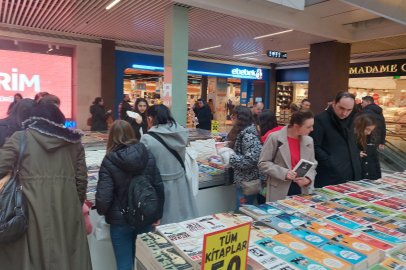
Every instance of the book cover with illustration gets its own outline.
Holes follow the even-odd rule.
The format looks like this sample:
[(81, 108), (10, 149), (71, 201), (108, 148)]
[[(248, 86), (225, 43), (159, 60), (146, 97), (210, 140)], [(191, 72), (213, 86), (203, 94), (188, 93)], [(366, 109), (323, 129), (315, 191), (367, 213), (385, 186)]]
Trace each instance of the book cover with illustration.
[(157, 226), (157, 230), (166, 238), (171, 242), (175, 243), (176, 244), (180, 242), (185, 240), (195, 238), (184, 230), (182, 227), (177, 224), (168, 224), (166, 225)]
[(255, 220), (253, 218), (238, 210), (233, 210), (235, 211), (229, 211), (228, 214), (234, 218), (235, 218), (240, 221), (245, 223), (246, 222), (251, 222)]
[(183, 258), (186, 258), (189, 263), (195, 267), (196, 267), (199, 262), (201, 262), (203, 255), (202, 257), (203, 247), (203, 239), (200, 241), (194, 239), (190, 239), (182, 242), (180, 242), (174, 247), (178, 253), (182, 255)]
[(169, 250), (160, 251), (153, 254), (153, 256), (157, 262), (158, 268), (163, 269), (168, 269), (187, 270), (191, 270), (193, 269), (192, 265), (185, 260), (175, 249), (167, 249)]
[(259, 241), (256, 241), (255, 244), (259, 246), (269, 252), (270, 252), (281, 259), (284, 260), (289, 257), (297, 253), (293, 250), (289, 248), (270, 238), (266, 238)]
[(289, 235), (290, 234), (283, 233), (285, 234), (280, 234), (276, 236), (272, 237), (272, 239), (283, 245), (284, 245), (294, 250), (299, 253), (304, 254), (310, 249), (313, 248), (305, 242), (301, 241), (294, 237)]
[(343, 214), (341, 215), (342, 217), (352, 221), (360, 225), (366, 226), (371, 224), (371, 222), (367, 220), (363, 219), (364, 218), (366, 217), (360, 218), (352, 215), (348, 212), (347, 214)]
[(312, 208), (310, 209), (312, 209), (316, 211), (330, 215), (335, 214), (339, 214), (341, 213), (331, 208), (321, 205), (314, 205), (310, 207)]
[(302, 255), (304, 255), (311, 259), (328, 268), (328, 269), (337, 270), (348, 270), (353, 269), (351, 265), (345, 261), (337, 258), (333, 255), (317, 248), (308, 249), (310, 250)]
[(254, 260), (260, 264), (264, 266), (265, 269), (280, 270), (284, 269), (289, 270), (293, 269), (296, 270), (294, 267), (289, 267), (289, 264), (278, 257), (265, 250), (256, 244), (255, 244), (251, 242), (250, 243), (248, 250), (248, 257)]
[(356, 223), (352, 221), (342, 217), (338, 215), (333, 215), (325, 217), (325, 219), (327, 222), (331, 222), (335, 224), (343, 227), (347, 229), (349, 229), (353, 231), (363, 228), (363, 226)]
[(372, 224), (366, 227), (367, 228), (373, 229), (391, 236), (398, 238), (404, 238), (406, 235), (402, 233), (391, 229), (384, 226), (383, 226), (376, 224)]
[(263, 234), (268, 237), (272, 237), (271, 238), (282, 233), (279, 231), (266, 225), (264, 222), (260, 221), (254, 221), (256, 222), (252, 222), (252, 224), (251, 228), (254, 230), (258, 231), (258, 232)]
[(297, 217), (292, 214), (288, 214), (287, 213), (276, 216), (276, 217), (290, 224), (295, 228), (306, 223), (306, 221), (301, 219)]
[(366, 256), (347, 247), (343, 245), (337, 244), (333, 242), (328, 242), (319, 247), (321, 248), (321, 249), (330, 253), (352, 264), (356, 265), (363, 262), (366, 264), (367, 262), (367, 258)]
[(304, 211), (303, 214), (310, 216), (319, 221), (322, 221), (324, 217), (328, 215), (329, 214), (322, 213), (324, 214), (320, 213), (317, 213), (313, 211), (309, 211), (311, 210), (307, 211)]
[(305, 270), (312, 270), (316, 269), (321, 270), (327, 270), (329, 269), (325, 267), (313, 260), (301, 254), (296, 253), (296, 254), (291, 255), (289, 258), (285, 259), (287, 262), (300, 269)]
[(379, 249), (371, 245), (369, 245), (356, 239), (344, 234), (340, 234), (330, 239), (345, 246), (369, 257), (370, 256), (378, 256)]
[(406, 263), (406, 252), (400, 250), (396, 250), (389, 253), (390, 258), (391, 257), (404, 263)]
[(300, 196), (292, 196), (288, 198), (298, 203), (306, 206), (310, 206), (316, 204), (316, 203), (304, 198)]
[(270, 215), (276, 216), (281, 214), (285, 213), (284, 211), (280, 209), (267, 204), (261, 204), (263, 205), (258, 205), (258, 209), (259, 208), (264, 211)]
[(171, 248), (173, 247), (171, 243), (160, 233), (158, 231), (154, 232), (151, 232), (138, 235), (137, 240), (137, 244), (144, 249), (149, 253), (151, 253), (162, 250), (166, 249)]
[(304, 159), (301, 159), (293, 169), (293, 171), (297, 173), (297, 176), (295, 177), (304, 177), (310, 170), (315, 164), (314, 163)]
[(316, 246), (319, 246), (329, 241), (329, 239), (308, 230), (304, 230), (300, 229), (302, 230), (294, 230), (289, 233), (292, 234), (292, 235), (306, 242)]
[(364, 205), (366, 206), (359, 207), (355, 209), (355, 210), (363, 212), (369, 215), (384, 219), (395, 214), (395, 212), (373, 205)]
[(178, 223), (178, 224), (190, 234), (194, 237), (199, 238), (199, 237), (203, 237), (205, 233), (206, 234), (211, 233), (211, 231), (209, 230), (204, 226), (195, 220), (187, 220), (189, 221), (185, 221)]
[(304, 194), (296, 195), (302, 197), (309, 200), (317, 200), (317, 204), (318, 203), (322, 201), (327, 201), (330, 199), (326, 197), (319, 194), (313, 193), (309, 194)]
[(218, 213), (220, 214), (216, 214), (212, 215), (213, 217), (229, 228), (232, 227), (245, 223), (247, 223), (240, 220), (233, 217), (233, 216), (228, 213)]
[(307, 207), (302, 205), (290, 199), (284, 199), (286, 200), (282, 200), (278, 201), (279, 203), (284, 204), (294, 209), (299, 210), (304, 209)]
[(348, 194), (348, 196), (356, 198), (367, 202), (371, 202), (375, 200), (376, 200), (376, 199), (372, 197), (373, 196), (367, 194), (367, 195), (359, 193), (352, 193)]
[(287, 213), (296, 211), (297, 210), (293, 208), (286, 205), (282, 204), (278, 202), (268, 202), (265, 204), (267, 204), (276, 208), (282, 211)]
[(334, 198), (330, 200), (330, 201), (352, 209), (365, 205), (365, 203), (363, 203), (354, 199), (349, 198), (345, 197), (341, 198)]
[(391, 203), (381, 200), (377, 200), (379, 201), (374, 201), (373, 204), (381, 206), (395, 210), (399, 211), (403, 209), (400, 205), (398, 205)]
[(313, 232), (326, 238), (327, 239), (331, 239), (331, 238), (339, 235), (340, 233), (335, 231), (334, 229), (331, 229), (319, 223), (313, 222), (311, 222), (309, 223), (301, 226), (304, 228), (309, 231)]
[(361, 231), (363, 233), (367, 235), (378, 239), (388, 243), (392, 245), (396, 245), (404, 243), (405, 241), (389, 235), (379, 231), (372, 229), (368, 228), (370, 229), (365, 229)]
[[(331, 200), (320, 204), (322, 206), (329, 207), (327, 208), (335, 209), (342, 208), (340, 204), (333, 202)], [(350, 211), (347, 209), (343, 210), (335, 210), (341, 212), (343, 211), (344, 212)]]
[(402, 222), (394, 220), (395, 219), (390, 219), (386, 221), (380, 221), (375, 224), (394, 230), (402, 233), (406, 235), (406, 228), (405, 226), (406, 224)]
[(210, 216), (205, 216), (200, 218), (194, 219), (198, 222), (213, 232), (222, 230), (227, 228), (227, 227), (215, 218), (213, 216), (209, 215)]
[(388, 258), (382, 262), (381, 265), (389, 269), (394, 270), (406, 270), (406, 264), (401, 261), (397, 260), (393, 258)]
[(304, 213), (300, 212), (295, 212), (291, 213), (291, 215), (296, 217), (306, 222), (315, 221), (317, 221), (317, 219)]
[(371, 216), (363, 212), (357, 210), (353, 210), (348, 212), (347, 211), (346, 215), (349, 215), (354, 217), (365, 221), (369, 223), (376, 223), (382, 220), (376, 217), (372, 216)]
[(268, 226), (287, 232), (291, 231), (292, 230), (295, 228), (291, 223), (287, 222), (276, 217), (271, 217), (261, 220), (263, 222)]

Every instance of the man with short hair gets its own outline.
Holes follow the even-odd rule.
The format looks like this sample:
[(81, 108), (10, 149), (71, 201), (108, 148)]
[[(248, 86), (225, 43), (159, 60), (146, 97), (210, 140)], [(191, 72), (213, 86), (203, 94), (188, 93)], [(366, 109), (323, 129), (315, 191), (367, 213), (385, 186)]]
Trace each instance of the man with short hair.
[(310, 99), (303, 99), (301, 105), (302, 108), (305, 108), (310, 109), (311, 103), (309, 100)]
[(362, 104), (361, 102), (362, 109), (359, 114), (368, 114), (373, 115), (377, 122), (377, 125), (375, 133), (377, 136), (377, 141), (379, 144), (379, 149), (383, 151), (386, 137), (386, 126), (385, 119), (383, 115), (383, 112), (382, 108), (374, 103), (373, 97), (369, 96), (366, 96), (362, 98)]
[(254, 101), (253, 108), (252, 106), (251, 110), (253, 117), (254, 124), (258, 126), (259, 124), (258, 115), (263, 111), (264, 107), (264, 106), (263, 102), (259, 101), (255, 102)]
[(355, 139), (353, 121), (353, 115), (351, 115), (355, 102), (355, 96), (347, 92), (340, 92), (331, 106), (324, 112), (315, 117), (314, 131), (310, 135), (314, 141), (315, 157), (318, 162), (317, 169), (317, 175), (315, 179), (315, 188), (321, 188), (330, 185), (336, 185), (349, 181), (360, 180), (361, 176), (360, 151), (358, 150)]
[(127, 117), (126, 111), (131, 111), (132, 109), (131, 105), (129, 104), (130, 98), (128, 94), (124, 94), (123, 99), (119, 106), (119, 119), (121, 120), (125, 120)]

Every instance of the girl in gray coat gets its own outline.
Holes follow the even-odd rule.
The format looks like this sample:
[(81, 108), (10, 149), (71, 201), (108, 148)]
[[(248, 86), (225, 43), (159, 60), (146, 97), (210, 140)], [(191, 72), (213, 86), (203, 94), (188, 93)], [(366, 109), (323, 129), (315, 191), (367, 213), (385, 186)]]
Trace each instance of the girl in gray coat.
[(157, 135), (167, 146), (178, 154), (184, 164), (187, 143), (189, 135), (189, 131), (175, 122), (167, 107), (163, 105), (154, 105), (147, 110), (147, 116), (149, 132), (142, 137), (141, 141), (146, 147), (155, 157), (157, 166), (161, 174), (165, 192), (165, 203), (163, 212), (163, 216), (161, 220), (161, 225), (179, 222), (199, 217), (198, 213), (195, 199), (194, 199), (191, 186), (187, 179), (183, 165), (160, 141), (152, 136)]

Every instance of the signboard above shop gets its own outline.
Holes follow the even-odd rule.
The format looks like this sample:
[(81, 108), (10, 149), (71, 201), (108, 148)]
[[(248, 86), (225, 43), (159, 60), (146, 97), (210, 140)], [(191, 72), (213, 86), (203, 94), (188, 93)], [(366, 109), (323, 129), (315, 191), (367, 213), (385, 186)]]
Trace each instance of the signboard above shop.
[(285, 52), (281, 52), (268, 50), (267, 53), (268, 57), (279, 58), (287, 59), (287, 53)]
[(350, 64), (349, 74), (350, 78), (371, 77), (387, 77), (402, 76), (406, 76), (406, 60), (389, 60), (387, 61), (383, 61), (358, 63), (354, 63)]

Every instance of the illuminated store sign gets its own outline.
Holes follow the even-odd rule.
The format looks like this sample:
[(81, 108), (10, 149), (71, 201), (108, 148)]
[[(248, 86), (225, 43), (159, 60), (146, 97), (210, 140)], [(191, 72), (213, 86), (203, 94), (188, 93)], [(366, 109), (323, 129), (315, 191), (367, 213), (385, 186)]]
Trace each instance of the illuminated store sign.
[[(263, 74), (262, 69), (255, 69), (251, 70), (245, 69), (235, 68), (231, 70), (231, 74), (222, 73), (210, 72), (191, 70), (187, 70), (188, 75), (189, 74), (206, 75), (210, 76), (227, 77), (237, 78), (244, 79), (257, 79), (259, 80), (263, 78)], [(164, 71), (163, 67), (150, 66), (144, 65), (138, 65), (134, 64), (131, 68), (138, 69), (148, 70), (159, 71)]]
[(389, 61), (384, 61), (357, 63), (350, 63), (349, 74), (351, 78), (364, 77), (381, 77), (386, 76), (390, 77), (397, 76), (406, 76), (406, 60), (387, 60)]
[(267, 53), (268, 57), (278, 58), (282, 58), (287, 59), (287, 53), (285, 52), (281, 52), (268, 50)]

